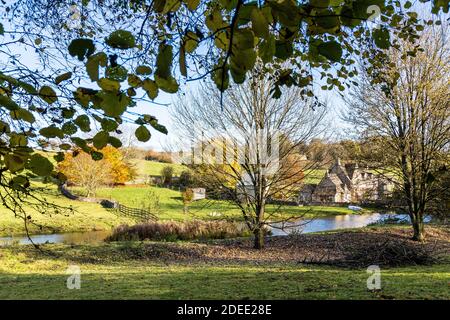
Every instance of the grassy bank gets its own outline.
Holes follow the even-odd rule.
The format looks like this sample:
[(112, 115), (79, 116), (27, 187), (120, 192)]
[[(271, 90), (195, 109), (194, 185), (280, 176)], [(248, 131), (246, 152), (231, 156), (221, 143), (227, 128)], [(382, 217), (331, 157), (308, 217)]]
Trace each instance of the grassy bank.
[[(125, 205), (134, 207), (138, 207), (142, 201), (152, 193), (159, 197), (162, 212), (159, 214), (159, 218), (164, 220), (166, 219), (183, 220), (187, 218), (210, 219), (242, 219), (241, 213), (236, 206), (226, 201), (206, 199), (193, 202), (189, 207), (189, 213), (188, 218), (183, 212), (183, 205), (180, 191), (165, 188), (151, 187), (136, 187), (126, 186), (128, 187), (105, 188), (99, 189), (97, 196), (116, 200)], [(335, 215), (354, 214), (355, 212), (345, 207), (317, 206), (285, 206), (281, 207), (274, 205), (268, 205), (266, 209), (268, 214), (278, 213), (285, 216), (302, 216), (309, 217)], [(366, 209), (364, 213), (372, 212), (372, 209)]]
[[(126, 187), (102, 188), (97, 193), (97, 197), (115, 200), (130, 207), (141, 208), (147, 199), (156, 195), (159, 199), (160, 211), (157, 215), (160, 220), (171, 220), (182, 221), (194, 219), (207, 220), (219, 219), (234, 220), (242, 220), (242, 215), (238, 208), (229, 202), (207, 199), (193, 202), (189, 207), (189, 214), (184, 213), (181, 193), (176, 190), (148, 186), (142, 187), (124, 186)], [(62, 214), (46, 214), (34, 213), (30, 208), (30, 214), (34, 222), (38, 225), (43, 225), (43, 230), (31, 224), (30, 229), (31, 233), (75, 232), (79, 231), (108, 230), (121, 224), (133, 224), (135, 221), (102, 208), (99, 204), (76, 201), (68, 199), (58, 193), (54, 185), (46, 196), (48, 201), (64, 207), (70, 207), (74, 208), (74, 213), (67, 216)], [(273, 220), (283, 217), (288, 217), (292, 216), (309, 218), (319, 216), (354, 214), (355, 212), (345, 207), (307, 206), (302, 207), (292, 206), (285, 206), (281, 208), (273, 205), (267, 205), (267, 214), (273, 214)], [(12, 213), (0, 205), (0, 236), (19, 234), (24, 234), (23, 221), (14, 217)], [(371, 212), (371, 209), (364, 212)]]
[[(206, 263), (197, 262), (185, 263), (173, 263), (154, 258), (146, 258), (141, 249), (142, 245), (130, 243), (119, 243), (94, 246), (80, 246), (46, 245), (45, 248), (57, 254), (57, 258), (40, 253), (29, 246), (0, 248), (0, 299), (449, 299), (448, 279), (450, 278), (450, 264), (382, 269), (381, 279), (382, 291), (370, 292), (366, 286), (368, 275), (365, 269), (352, 270), (333, 267), (323, 267), (294, 264), (271, 264), (267, 265)], [(81, 290), (66, 289), (67, 267), (74, 264), (81, 268)]]

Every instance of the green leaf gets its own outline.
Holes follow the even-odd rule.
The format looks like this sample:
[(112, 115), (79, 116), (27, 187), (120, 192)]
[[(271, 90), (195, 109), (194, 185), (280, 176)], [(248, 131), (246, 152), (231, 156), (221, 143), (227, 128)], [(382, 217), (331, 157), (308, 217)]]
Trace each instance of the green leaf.
[(111, 136), (110, 135), (108, 141), (110, 145), (116, 148), (120, 148), (122, 145), (122, 143), (118, 138)]
[(93, 150), (90, 153), (91, 157), (94, 161), (98, 161), (103, 159), (103, 154), (100, 152)]
[(222, 67), (223, 62), (220, 62), (218, 66), (220, 68), (216, 70), (212, 73), (212, 78), (218, 89), (222, 91), (222, 92), (226, 90), (229, 86), (229, 71), (227, 67), (223, 68)]
[[(65, 157), (65, 156), (63, 152), (57, 152), (53, 157), (56, 162), (60, 162), (64, 161)], [(69, 145), (71, 144), (63, 144), (65, 149), (61, 148), (61, 146), (60, 144), (60, 148), (64, 150), (69, 150), (71, 146)]]
[(29, 179), (26, 177), (21, 175), (13, 177), (10, 181), (9, 184), (13, 189), (18, 190), (22, 190), (23, 188), (27, 188), (30, 186)]
[(119, 91), (120, 87), (120, 83), (118, 81), (106, 78), (102, 78), (98, 80), (97, 83), (99, 86), (101, 88), (106, 91), (112, 92), (116, 92)]
[(183, 46), (181, 46), (179, 53), (179, 65), (180, 73), (181, 75), (186, 77), (187, 75), (186, 57), (185, 51)]
[(227, 23), (225, 22), (224, 22), (220, 9), (216, 7), (211, 13), (207, 15), (205, 20), (207, 28), (209, 29), (213, 32), (214, 32), (221, 28), (226, 27)]
[(256, 51), (252, 49), (247, 49), (249, 50), (242, 50), (238, 51), (232, 56), (230, 65), (231, 69), (239, 73), (244, 73), (247, 71), (252, 69), (256, 61)]
[(62, 125), (61, 130), (62, 130), (64, 134), (68, 135), (72, 135), (76, 133), (78, 130), (78, 128), (73, 122), (69, 121), (71, 122), (67, 122)]
[(330, 4), (330, 0), (311, 0), (310, 3), (311, 6), (315, 8), (327, 8)]
[(330, 60), (334, 62), (339, 62), (342, 56), (342, 49), (340, 44), (335, 41), (331, 41), (329, 42), (325, 42), (318, 45), (318, 52)]
[(185, 52), (188, 53), (190, 53), (194, 52), (198, 45), (199, 38), (197, 34), (191, 31), (188, 31), (185, 35), (183, 39)]
[(9, 124), (5, 122), (0, 120), (0, 134), (6, 133), (10, 133), (10, 128)]
[(23, 169), (25, 165), (25, 161), (20, 157), (18, 155), (12, 154), (5, 154), (4, 157), (4, 163), (6, 167), (10, 172), (14, 173)]
[(259, 47), (259, 56), (262, 60), (264, 63), (268, 63), (272, 61), (275, 53), (276, 48), (276, 44), (275, 37), (271, 35), (263, 41), (261, 43)]
[(159, 88), (164, 91), (168, 93), (176, 93), (178, 90), (179, 86), (175, 78), (171, 77), (171, 76), (168, 78), (163, 78), (156, 75), (155, 77), (155, 81), (158, 87)]
[(3, 24), (0, 23), (0, 35), (3, 35), (4, 33), (4, 29)]
[(100, 149), (104, 148), (107, 144), (109, 140), (109, 136), (108, 132), (104, 131), (99, 131), (93, 138), (93, 144), (96, 149)]
[(68, 48), (69, 54), (72, 56), (77, 56), (80, 61), (82, 61), (85, 57), (89, 57), (91, 55), (95, 52), (95, 46), (92, 40), (90, 39), (80, 38), (78, 39), (72, 40)]
[(106, 69), (106, 73), (105, 74), (108, 78), (121, 82), (126, 80), (127, 78), (128, 71), (125, 67), (121, 66), (118, 66), (114, 67), (110, 67)]
[(150, 79), (145, 79), (142, 83), (142, 87), (146, 92), (149, 98), (153, 100), (158, 96), (158, 86), (155, 81), (154, 81)]
[(39, 96), (46, 102), (50, 104), (51, 104), (57, 101), (58, 99), (56, 93), (51, 87), (47, 86), (43, 86), (40, 90), (39, 92)]
[(251, 14), (252, 28), (253, 31), (256, 36), (264, 38), (267, 38), (269, 34), (269, 24), (266, 18), (260, 9), (256, 8), (254, 9), (253, 9)]
[(185, 2), (187, 7), (188, 7), (189, 10), (194, 11), (198, 6), (200, 2), (200, 0), (183, 0), (183, 2)]
[(129, 74), (128, 77), (128, 84), (134, 88), (140, 87), (142, 84), (142, 80), (137, 76), (133, 74)]
[(88, 132), (91, 130), (90, 127), (90, 120), (88, 116), (86, 115), (79, 115), (74, 121), (75, 124), (84, 132)]
[(106, 40), (106, 44), (114, 48), (123, 49), (127, 49), (135, 47), (136, 43), (135, 42), (135, 38), (131, 32), (126, 30), (117, 30), (113, 32), (112, 32)]
[(47, 138), (53, 138), (57, 137), (62, 138), (64, 137), (62, 130), (52, 125), (53, 126), (46, 127), (41, 129), (39, 132), (41, 135)]
[[(315, 21), (319, 27), (328, 32), (332, 31), (332, 32), (336, 31), (339, 27), (340, 26), (340, 22), (338, 14), (332, 10), (325, 10), (321, 12), (320, 12), (316, 18), (315, 17)], [(321, 31), (323, 30), (318, 30)]]
[(118, 125), (116, 121), (109, 119), (105, 118), (101, 120), (101, 125), (102, 129), (108, 132), (111, 132), (117, 129), (118, 127)]
[(235, 31), (232, 42), (233, 46), (238, 50), (242, 50), (253, 49), (255, 45), (255, 39), (254, 34), (252, 30), (248, 28), (244, 28), (246, 29), (239, 29)]
[(7, 96), (3, 95), (0, 94), (0, 106), (2, 106), (9, 110), (16, 110), (20, 109), (19, 105)]
[(152, 69), (148, 66), (144, 65), (141, 65), (136, 68), (136, 73), (139, 75), (148, 75), (152, 73)]
[(293, 53), (293, 46), (292, 42), (281, 40), (276, 40), (275, 43), (275, 56), (279, 58), (284, 60), (290, 58)]
[(29, 111), (25, 109), (21, 108), (19, 109), (10, 111), (10, 115), (12, 119), (25, 121), (29, 123), (33, 123), (35, 122), (35, 118), (33, 114)]
[(68, 72), (64, 73), (60, 75), (55, 78), (55, 84), (57, 84), (57, 85), (64, 81), (65, 81), (71, 78), (72, 76), (72, 72)]
[(127, 95), (123, 93), (117, 93), (101, 91), (97, 95), (101, 100), (100, 106), (103, 110), (106, 116), (115, 117), (122, 115), (131, 101)]
[(103, 52), (99, 52), (89, 57), (86, 63), (86, 70), (92, 82), (93, 81), (97, 81), (99, 78), (99, 66), (105, 67), (107, 63), (107, 55)]
[(27, 137), (23, 134), (12, 133), (10, 136), (10, 140), (9, 142), (11, 147), (23, 147), (27, 146), (28, 142), (28, 141)]
[(138, 127), (135, 132), (135, 135), (138, 140), (144, 142), (148, 141), (150, 139), (151, 135), (149, 131), (145, 126), (142, 125)]
[(163, 43), (159, 45), (159, 50), (158, 52), (156, 64), (157, 68), (155, 74), (161, 78), (163, 78), (167, 79), (171, 77), (171, 69), (173, 57), (173, 49), (171, 45), (167, 45)]
[(39, 176), (48, 176), (52, 173), (53, 169), (53, 164), (45, 157), (39, 154), (33, 154), (30, 159), (29, 163), (29, 167), (33, 173)]
[(17, 85), (23, 89), (28, 93), (32, 95), (36, 95), (37, 93), (37, 91), (34, 86), (23, 81), (18, 80), (17, 83)]
[(385, 28), (377, 28), (379, 29), (375, 29), (372, 34), (374, 41), (378, 48), (383, 49), (388, 49), (390, 46), (390, 38), (389, 31)]

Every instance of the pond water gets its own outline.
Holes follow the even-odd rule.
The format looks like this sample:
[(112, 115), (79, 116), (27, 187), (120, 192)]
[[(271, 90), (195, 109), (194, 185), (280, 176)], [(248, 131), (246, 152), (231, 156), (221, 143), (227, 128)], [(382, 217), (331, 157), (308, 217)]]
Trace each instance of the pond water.
[[(281, 230), (282, 224), (272, 224), (272, 235), (286, 235), (292, 232), (308, 233), (349, 228), (358, 228), (366, 226), (371, 223), (390, 218), (395, 217), (402, 220), (409, 220), (408, 215), (371, 213), (369, 214), (338, 215), (334, 216), (317, 218), (312, 220), (301, 220), (294, 222), (284, 224), (284, 230)], [(34, 243), (38, 244), (51, 243), (78, 244), (90, 244), (101, 243), (112, 232), (108, 231), (87, 231), (89, 232), (65, 233), (54, 234), (32, 235), (31, 237)], [(0, 237), (0, 246), (12, 244), (31, 244), (30, 240), (25, 236), (18, 236), (16, 237)], [(425, 221), (429, 220), (428, 217)]]
[(317, 218), (310, 220), (300, 220), (283, 224), (279, 223), (272, 224), (272, 235), (287, 235), (292, 232), (305, 233), (317, 232), (350, 228), (359, 228), (364, 227), (372, 223), (395, 217), (400, 220), (404, 220), (409, 221), (409, 217), (407, 215), (399, 214), (373, 213), (368, 214), (362, 214), (340, 215)]
[[(35, 235), (31, 235), (31, 238), (35, 244), (53, 243), (76, 244), (90, 244), (99, 243), (103, 242), (106, 237), (112, 232), (108, 231), (88, 231), (86, 232), (63, 233), (47, 234)], [(25, 236), (16, 236), (12, 237), (0, 237), (0, 246), (4, 245), (17, 244), (31, 244), (29, 238)]]

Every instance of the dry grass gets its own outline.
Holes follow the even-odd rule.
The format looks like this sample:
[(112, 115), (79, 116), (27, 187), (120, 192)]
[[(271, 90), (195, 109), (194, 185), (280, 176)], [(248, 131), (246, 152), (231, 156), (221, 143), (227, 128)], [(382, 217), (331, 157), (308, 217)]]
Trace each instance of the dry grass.
[(256, 250), (252, 248), (252, 239), (229, 239), (208, 241), (208, 243), (142, 243), (139, 257), (145, 259), (159, 259), (168, 263), (247, 264), (265, 265), (278, 264), (319, 264), (355, 268), (366, 267), (373, 264), (378, 264), (384, 267), (418, 265), (439, 262), (441, 257), (450, 257), (450, 229), (445, 227), (427, 227), (427, 243), (418, 243), (410, 240), (412, 233), (409, 227), (367, 228), (356, 231), (342, 231), (279, 237), (267, 237), (265, 250)]
[(192, 220), (194, 221), (182, 222), (169, 221), (163, 222), (148, 222), (130, 226), (126, 225), (122, 225), (114, 229), (112, 234), (106, 241), (148, 240), (167, 241), (206, 239), (220, 239), (240, 237), (248, 235), (247, 232), (234, 223), (225, 221), (208, 221)]

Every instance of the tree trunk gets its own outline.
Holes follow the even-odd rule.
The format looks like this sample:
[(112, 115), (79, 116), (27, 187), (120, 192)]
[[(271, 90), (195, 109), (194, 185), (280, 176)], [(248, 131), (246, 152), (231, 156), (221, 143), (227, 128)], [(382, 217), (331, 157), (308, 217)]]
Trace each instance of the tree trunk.
[(264, 231), (262, 227), (260, 226), (254, 230), (254, 248), (257, 249), (263, 249), (264, 247)]
[(412, 239), (416, 241), (418, 241), (422, 242), (425, 240), (424, 227), (424, 223), (422, 217), (416, 217), (413, 222), (413, 226), (414, 234)]

